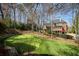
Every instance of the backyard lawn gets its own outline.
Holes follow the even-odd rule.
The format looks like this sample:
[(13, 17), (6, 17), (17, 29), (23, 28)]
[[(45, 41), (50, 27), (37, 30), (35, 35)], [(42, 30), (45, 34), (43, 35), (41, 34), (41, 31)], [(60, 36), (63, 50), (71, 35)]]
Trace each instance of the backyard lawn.
[(10, 46), (15, 47), (19, 54), (20, 53), (22, 55), (27, 54), (25, 53), (39, 54), (51, 55), (56, 56), (61, 55), (59, 56), (64, 55), (69, 55), (67, 56), (72, 55), (79, 55), (79, 47), (74, 43), (76, 42), (71, 43), (73, 42), (64, 42), (64, 40), (60, 41), (62, 40), (56, 39), (56, 38), (51, 40), (49, 39), (43, 38), (39, 36), (31, 34), (21, 34), (23, 35), (18, 35), (7, 38), (6, 43), (6, 45)]

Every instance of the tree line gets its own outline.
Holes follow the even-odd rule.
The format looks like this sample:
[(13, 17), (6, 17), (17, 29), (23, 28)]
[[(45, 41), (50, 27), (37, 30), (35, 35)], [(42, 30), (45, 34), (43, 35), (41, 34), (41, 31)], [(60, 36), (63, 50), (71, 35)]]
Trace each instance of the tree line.
[(39, 3), (28, 3), (26, 4), (22, 3), (24, 4), (16, 3), (18, 4), (14, 3), (5, 3), (7, 4), (3, 3), (4, 4), (0, 3), (0, 20), (1, 20), (6, 23), (7, 27), (10, 28), (15, 28), (15, 29), (19, 28), (24, 29), (22, 28), (29, 30), (29, 29), (33, 31), (36, 30), (36, 31), (40, 31), (44, 26), (46, 24), (49, 22), (51, 26), (51, 33), (52, 31), (52, 20), (54, 20), (54, 18), (55, 14), (60, 13), (64, 15), (71, 11), (72, 11), (72, 28), (71, 32), (78, 34), (79, 34), (79, 4), (75, 3), (77, 4), (73, 3), (75, 4), (71, 3), (73, 4), (69, 3), (71, 4), (65, 3), (52, 3), (48, 4), (44, 3), (45, 4)]

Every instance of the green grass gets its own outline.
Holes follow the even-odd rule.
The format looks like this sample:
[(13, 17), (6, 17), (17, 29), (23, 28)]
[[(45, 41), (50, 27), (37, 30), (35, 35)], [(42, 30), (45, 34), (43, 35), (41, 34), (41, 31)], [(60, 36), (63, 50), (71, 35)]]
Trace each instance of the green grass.
[(60, 43), (58, 41), (52, 40), (47, 40), (43, 38), (35, 36), (35, 35), (28, 34), (24, 34), (22, 35), (18, 35), (7, 38), (6, 43), (6, 44), (10, 46), (14, 46), (17, 50), (19, 53), (29, 52), (33, 52), (37, 54), (43, 54), (54, 55), (58, 56), (58, 55), (62, 56), (60, 55), (64, 56), (62, 55), (69, 55), (67, 56), (72, 55), (79, 55), (79, 47), (76, 46), (71, 44), (61, 43), (61, 40)]

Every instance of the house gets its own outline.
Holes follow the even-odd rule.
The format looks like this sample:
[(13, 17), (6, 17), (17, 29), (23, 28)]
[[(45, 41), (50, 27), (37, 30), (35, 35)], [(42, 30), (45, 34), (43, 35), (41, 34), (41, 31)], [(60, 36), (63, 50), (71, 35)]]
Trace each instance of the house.
[(58, 20), (60, 19), (56, 20), (53, 20), (52, 23), (52, 27), (51, 24), (48, 24), (45, 26), (55, 32), (67, 32), (68, 28), (68, 27), (67, 23), (63, 20)]

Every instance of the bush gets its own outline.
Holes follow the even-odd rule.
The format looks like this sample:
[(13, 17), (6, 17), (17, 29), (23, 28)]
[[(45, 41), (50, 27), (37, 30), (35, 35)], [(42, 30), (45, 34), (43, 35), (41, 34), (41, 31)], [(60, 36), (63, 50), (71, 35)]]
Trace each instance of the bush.
[(4, 31), (7, 27), (5, 23), (1, 21), (0, 22), (0, 31)]
[(50, 34), (51, 34), (51, 30), (49, 29), (47, 29), (47, 33)]
[(32, 24), (26, 24), (25, 29), (27, 30), (31, 30), (32, 28), (31, 29)]

